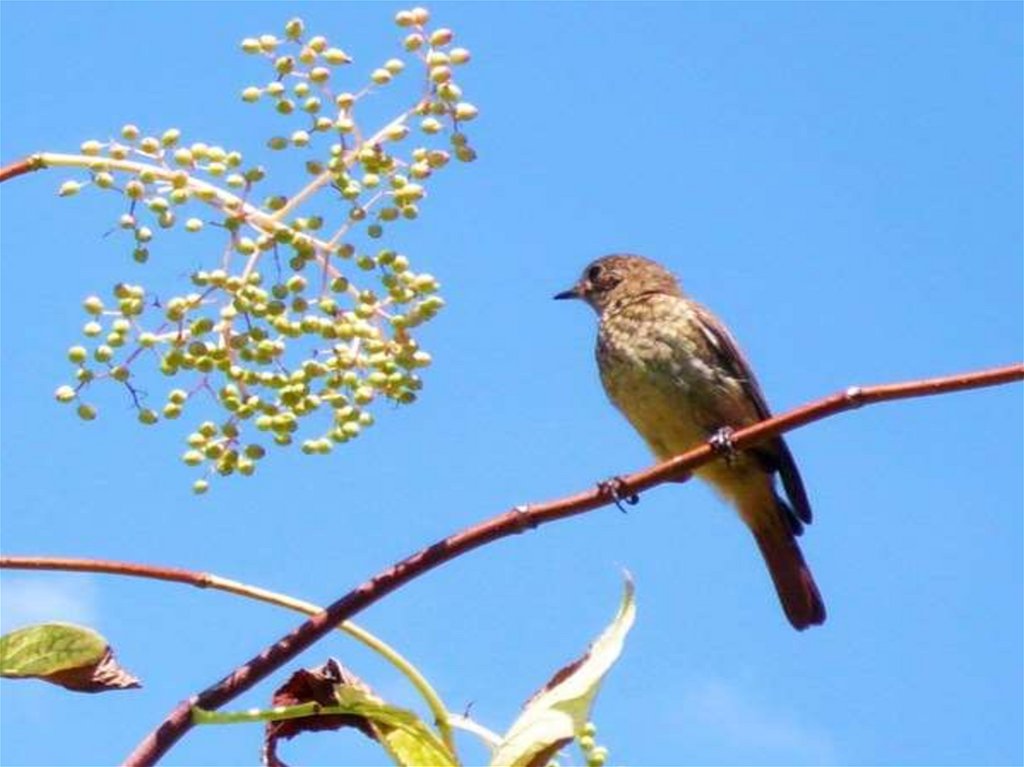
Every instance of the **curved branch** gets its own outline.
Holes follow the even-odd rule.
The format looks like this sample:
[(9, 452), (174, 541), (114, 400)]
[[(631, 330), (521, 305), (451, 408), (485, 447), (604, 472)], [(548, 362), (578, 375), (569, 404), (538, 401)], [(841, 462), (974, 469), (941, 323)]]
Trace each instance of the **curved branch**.
[[(99, 573), (167, 581), (227, 592), (293, 610), (311, 616), (319, 613), (324, 609), (315, 604), (210, 573), (116, 561), (81, 558), (30, 556), (0, 556), (0, 569), (36, 570)], [(420, 694), (433, 715), (443, 741), (454, 754), (451, 722), (452, 716), (438, 694), (416, 667), (386, 642), (350, 621), (343, 621), (335, 627), (354, 638), (392, 664)]]
[[(124, 762), (134, 767), (153, 764), (192, 727), (191, 710), (195, 705), (207, 710), (215, 710), (248, 689), (316, 642), (337, 624), (433, 568), (492, 541), (613, 503), (618, 496), (637, 494), (664, 482), (688, 479), (694, 469), (714, 459), (719, 454), (711, 445), (705, 444), (646, 470), (621, 477), (614, 487), (607, 481), (586, 492), (531, 506), (519, 506), (440, 541), (404, 559), (360, 585), (209, 688), (180, 703), (157, 728), (147, 735)], [(866, 387), (854, 387), (733, 433), (732, 444), (742, 449), (767, 438), (840, 412), (884, 401), (939, 394), (1024, 380), (1024, 363), (984, 371), (903, 383)]]

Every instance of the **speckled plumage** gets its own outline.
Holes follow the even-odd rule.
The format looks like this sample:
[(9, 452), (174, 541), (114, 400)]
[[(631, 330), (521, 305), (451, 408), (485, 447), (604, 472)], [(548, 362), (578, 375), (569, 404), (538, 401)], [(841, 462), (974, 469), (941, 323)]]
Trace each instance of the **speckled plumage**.
[[(574, 288), (556, 297), (582, 299), (594, 308), (599, 318), (596, 358), (602, 382), (611, 401), (625, 416), (660, 460), (675, 456), (709, 439), (724, 427), (741, 428), (770, 416), (759, 386), (731, 335), (708, 310), (685, 296), (675, 278), (657, 263), (635, 255), (620, 254), (601, 258), (589, 265)], [(696, 472), (734, 505), (758, 541), (790, 623), (799, 629), (825, 621), (824, 605), (794, 538), (811, 519), (811, 511), (800, 475), (783, 439), (777, 438), (706, 465)], [(789, 503), (776, 492), (774, 475), (780, 474)]]

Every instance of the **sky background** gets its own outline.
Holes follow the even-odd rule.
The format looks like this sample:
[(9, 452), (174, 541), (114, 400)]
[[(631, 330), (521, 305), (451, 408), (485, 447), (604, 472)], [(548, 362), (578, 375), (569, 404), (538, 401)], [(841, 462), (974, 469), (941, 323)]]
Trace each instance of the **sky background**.
[[(645, 447), (603, 397), (591, 354), (596, 322), (586, 306), (551, 302), (594, 256), (628, 249), (662, 261), (727, 322), (747, 352), (773, 408), (779, 412), (853, 385), (892, 382), (1008, 364), (1022, 359), (1022, 6), (1016, 3), (670, 4), (451, 4), (436, 5), (433, 16), (475, 54), (460, 82), (482, 113), (470, 132), (481, 159), (438, 176), (418, 222), (395, 230), (394, 244), (441, 280), (448, 307), (420, 336), (434, 358), (420, 403), (405, 409), (377, 408), (378, 425), (327, 458), (273, 449), (254, 478), (221, 481), (202, 499), (189, 491), (194, 472), (176, 460), (194, 417), (147, 430), (136, 423), (122, 390), (97, 391), (101, 419), (85, 424), (51, 397), (70, 372), (64, 350), (80, 340), (82, 298), (124, 280), (185, 292), (188, 272), (219, 257), (220, 237), (161, 236), (150, 267), (133, 264), (125, 238), (104, 237), (123, 208), (115, 195), (92, 190), (68, 201), (54, 195), (67, 173), (47, 170), (2, 185), (2, 552), (97, 557), (205, 570), (325, 604), (412, 551), (516, 504), (557, 498), (651, 463)], [(416, 662), (451, 706), (502, 732), (525, 699), (597, 635), (616, 610), (624, 567), (637, 579), (638, 621), (593, 713), (612, 762), (639, 764), (1013, 765), (1023, 762), (1022, 387), (1016, 385), (872, 407), (815, 424), (789, 435), (817, 515), (802, 544), (830, 610), (826, 626), (797, 634), (785, 621), (753, 541), (731, 511), (699, 484), (656, 488), (625, 516), (612, 507), (491, 545), (423, 577), (356, 618)], [(2, 162), (114, 135), (124, 122), (239, 148), (291, 180), (296, 154), (265, 158), (260, 147), (283, 124), (272, 112), (240, 103), (240, 88), (267, 79), (264, 65), (237, 52), (241, 37), (279, 30), (295, 14), (353, 54), (352, 82), (400, 51), (394, 4), (4, 3), (2, 13)], [(1, 683), (0, 761), (8, 765), (116, 764), (183, 697), (207, 686), (298, 624), (296, 615), (231, 596), (147, 581), (5, 571), (2, 579), (2, 628), (56, 618), (96, 626), (145, 688), (91, 697), (28, 681)], [(258, 761), (259, 727), (194, 729), (166, 759), (167, 764), (239, 765)], [(308, 667), (334, 655), (395, 704), (419, 705), (404, 681), (346, 637), (334, 635), (298, 659)], [(294, 764), (387, 764), (380, 749), (353, 733), (310, 735), (281, 749)], [(262, 706), (284, 671), (230, 706)], [(464, 760), (478, 764), (486, 753), (466, 737)]]

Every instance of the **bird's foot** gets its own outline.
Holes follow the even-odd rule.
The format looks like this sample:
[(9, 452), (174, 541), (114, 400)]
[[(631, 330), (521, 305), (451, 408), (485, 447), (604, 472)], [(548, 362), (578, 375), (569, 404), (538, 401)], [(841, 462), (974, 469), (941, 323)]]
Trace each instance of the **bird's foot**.
[(639, 497), (636, 493), (623, 496), (623, 491), (624, 482), (621, 478), (616, 476), (604, 481), (598, 483), (598, 492), (609, 498), (613, 501), (620, 512), (625, 513), (628, 511), (623, 505), (623, 503), (631, 506), (636, 505), (639, 501)]
[(722, 456), (727, 465), (733, 465), (737, 457), (737, 452), (734, 445), (733, 440), (734, 429), (728, 426), (723, 426), (714, 433), (708, 440), (709, 445)]

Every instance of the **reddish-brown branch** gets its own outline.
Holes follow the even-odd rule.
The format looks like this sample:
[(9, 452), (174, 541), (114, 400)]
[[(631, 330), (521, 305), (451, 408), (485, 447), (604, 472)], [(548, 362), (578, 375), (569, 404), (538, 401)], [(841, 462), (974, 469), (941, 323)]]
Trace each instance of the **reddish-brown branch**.
[(204, 588), (210, 587), (210, 574), (181, 569), (115, 561), (78, 558), (34, 556), (0, 556), (0, 569), (46, 570), (103, 573), (169, 581)]
[[(126, 760), (125, 765), (153, 765), (192, 726), (190, 709), (195, 706), (214, 710), (241, 694), (313, 644), (338, 624), (396, 589), (437, 566), (492, 541), (612, 503), (617, 495), (634, 495), (669, 480), (679, 481), (716, 456), (716, 450), (707, 444), (656, 466), (621, 478), (615, 489), (604, 482), (592, 490), (546, 503), (518, 507), (444, 539), (394, 565), (347, 594), (214, 685), (180, 703), (155, 730), (146, 736)], [(734, 433), (731, 441), (738, 449), (840, 412), (873, 403), (997, 385), (1024, 379), (1024, 363), (985, 371), (906, 383), (852, 388)]]
[(6, 166), (0, 168), (0, 183), (14, 177), (38, 170), (46, 166), (38, 155), (33, 155)]

